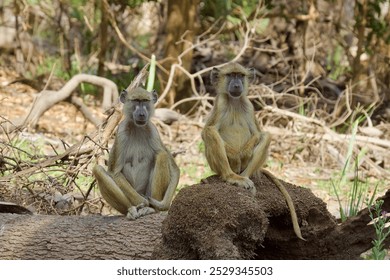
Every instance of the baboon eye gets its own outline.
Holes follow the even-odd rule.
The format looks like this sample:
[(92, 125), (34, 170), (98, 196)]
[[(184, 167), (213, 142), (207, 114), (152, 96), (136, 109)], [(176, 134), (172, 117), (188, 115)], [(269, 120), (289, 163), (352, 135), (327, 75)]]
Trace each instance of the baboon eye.
[(151, 100), (145, 99), (133, 99), (132, 101), (135, 103), (146, 103), (150, 101)]
[(230, 73), (226, 75), (230, 78), (241, 79), (245, 76), (241, 73)]

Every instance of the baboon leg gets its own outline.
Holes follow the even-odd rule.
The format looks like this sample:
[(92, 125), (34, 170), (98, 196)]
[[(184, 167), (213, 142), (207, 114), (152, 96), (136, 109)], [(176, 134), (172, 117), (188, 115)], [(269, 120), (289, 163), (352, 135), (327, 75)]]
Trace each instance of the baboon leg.
[(233, 172), (229, 164), (228, 158), (226, 154), (224, 141), (223, 140), (217, 131), (215, 127), (205, 127), (202, 133), (203, 138), (205, 145), (205, 155), (209, 164), (211, 169), (218, 174), (223, 178), (225, 178), (232, 174)]
[(248, 178), (239, 175), (233, 172), (232, 168), (230, 166), (228, 158), (225, 149), (224, 141), (223, 140), (214, 127), (205, 127), (202, 133), (203, 139), (205, 143), (205, 153), (206, 157), (211, 169), (215, 172), (221, 176), (221, 178), (232, 184), (238, 185), (252, 191), (254, 189), (254, 185), (252, 181)]
[(149, 205), (148, 200), (138, 193), (129, 182), (124, 175), (120, 172), (114, 177), (114, 180), (122, 192), (127, 198), (130, 201), (131, 205), (137, 206), (140, 205), (148, 206)]
[(141, 207), (148, 206), (148, 200), (144, 198), (140, 195), (137, 192), (126, 179), (122, 173), (115, 174), (117, 176), (112, 176), (99, 165), (96, 165), (93, 170), (93, 174), (94, 174), (97, 180), (99, 188), (103, 197), (111, 206), (122, 214), (127, 215), (129, 210), (132, 206), (137, 207)]
[(100, 165), (96, 165), (93, 170), (93, 174), (94, 174), (98, 184), (101, 193), (103, 197), (111, 206), (122, 214), (126, 215), (129, 208), (131, 204), (130, 200), (126, 197), (118, 186), (108, 173)]
[(180, 171), (173, 159), (171, 155), (164, 151), (157, 154), (154, 171), (152, 179), (151, 193), (151, 197), (149, 199), (150, 204), (156, 209), (162, 211), (168, 210), (169, 208), (178, 184), (180, 176)]
[(167, 154), (161, 152), (156, 156), (156, 160), (154, 169), (152, 177), (151, 196), (153, 198), (159, 201), (163, 200), (164, 196), (165, 193), (168, 187), (170, 180), (169, 159)]

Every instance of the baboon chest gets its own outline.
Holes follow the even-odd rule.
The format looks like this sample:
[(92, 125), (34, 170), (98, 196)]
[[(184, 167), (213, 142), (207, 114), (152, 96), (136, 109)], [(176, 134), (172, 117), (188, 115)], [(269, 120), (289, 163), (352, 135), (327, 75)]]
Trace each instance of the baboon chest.
[(237, 149), (241, 149), (248, 141), (251, 137), (250, 126), (248, 122), (245, 118), (237, 117), (226, 115), (226, 117), (222, 116), (221, 121), (219, 132), (223, 140), (228, 144), (233, 147)]
[(141, 138), (130, 141), (126, 151), (126, 159), (124, 167), (123, 172), (126, 178), (134, 188), (138, 192), (145, 195), (149, 187), (151, 177), (153, 173), (154, 166), (155, 154), (154, 150), (147, 138)]

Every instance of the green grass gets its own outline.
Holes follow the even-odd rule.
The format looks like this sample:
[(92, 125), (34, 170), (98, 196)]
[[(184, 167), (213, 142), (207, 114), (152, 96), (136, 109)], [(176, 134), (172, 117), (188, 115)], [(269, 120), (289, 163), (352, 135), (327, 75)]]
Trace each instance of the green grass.
[[(202, 172), (198, 171), (200, 170), (199, 166), (195, 164), (191, 165), (188, 164), (183, 167), (180, 168), (180, 173), (181, 175), (185, 175), (191, 180), (196, 183), (198, 183), (203, 179), (215, 174), (206, 163)], [(179, 180), (179, 185), (177, 189), (178, 190), (179, 190), (189, 185), (185, 184), (181, 184)]]
[(364, 182), (361, 182), (358, 177), (357, 173), (352, 182), (352, 183), (344, 185), (345, 190), (344, 200), (341, 196), (341, 191), (336, 189), (335, 181), (332, 181), (332, 185), (339, 204), (340, 218), (343, 223), (349, 217), (356, 216), (359, 211), (365, 207), (369, 207), (372, 205), (378, 189), (378, 184), (375, 185), (372, 191), (370, 189), (371, 184), (368, 183), (368, 181)]
[[(369, 184), (363, 183), (359, 180), (358, 165), (360, 160), (365, 154), (367, 150), (362, 149), (357, 156), (355, 160), (352, 160), (358, 125), (363, 119), (359, 118), (354, 121), (351, 130), (352, 130), (347, 152), (344, 165), (337, 179), (331, 181), (333, 189), (338, 200), (341, 220), (344, 221), (351, 216), (355, 216), (359, 210), (363, 209), (363, 202), (366, 202), (367, 206), (370, 206), (377, 191), (377, 184), (375, 187), (371, 197), (368, 197)], [(354, 172), (355, 174), (351, 188), (346, 188), (348, 176), (352, 171), (354, 167)], [(345, 200), (340, 198), (340, 194), (346, 191), (347, 195)]]
[(306, 116), (306, 112), (305, 103), (301, 101), (299, 107), (298, 106), (298, 111), (299, 115)]
[(329, 54), (327, 58), (327, 70), (330, 71), (329, 77), (333, 80), (337, 80), (340, 76), (344, 75), (346, 72), (350, 71), (350, 67), (346, 65), (343, 65), (342, 59), (344, 56), (344, 52), (343, 48), (339, 45), (337, 45), (334, 49), (334, 51)]
[(368, 255), (368, 259), (377, 260), (384, 260), (387, 254), (387, 250), (384, 247), (384, 242), (386, 238), (390, 235), (390, 214), (382, 211), (383, 200), (378, 200), (373, 206), (370, 210), (370, 217), (372, 221), (368, 224), (372, 224), (375, 228), (376, 238), (372, 241), (373, 247), (369, 256)]

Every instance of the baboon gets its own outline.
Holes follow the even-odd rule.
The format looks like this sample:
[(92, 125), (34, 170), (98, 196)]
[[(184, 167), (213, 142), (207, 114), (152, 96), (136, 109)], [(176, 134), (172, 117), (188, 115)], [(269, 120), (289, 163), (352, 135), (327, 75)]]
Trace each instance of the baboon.
[(132, 220), (145, 215), (153, 213), (157, 210), (168, 210), (179, 180), (179, 170), (172, 156), (162, 142), (156, 127), (151, 123), (150, 119), (154, 111), (154, 103), (158, 100), (156, 91), (149, 92), (141, 88), (137, 88), (129, 92), (123, 90), (120, 96), (120, 101), (124, 103), (123, 112), (125, 117), (118, 127), (114, 144), (109, 154), (108, 167), (107, 172), (98, 164), (93, 169), (93, 173), (97, 180), (99, 188), (104, 199), (114, 208)]
[(217, 94), (212, 111), (206, 122), (201, 135), (205, 145), (205, 156), (212, 170), (224, 180), (235, 185), (242, 186), (251, 191), (254, 196), (256, 191), (253, 181), (249, 178), (262, 172), (274, 182), (283, 194), (285, 198), (290, 211), (295, 234), (302, 239), (295, 208), (291, 198), (285, 188), (273, 174), (262, 168), (268, 155), (268, 149), (271, 139), (269, 133), (261, 131), (254, 112), (254, 107), (247, 96), (249, 79), (255, 73), (237, 63), (230, 63), (220, 69), (214, 68), (211, 73), (211, 83), (215, 85)]

